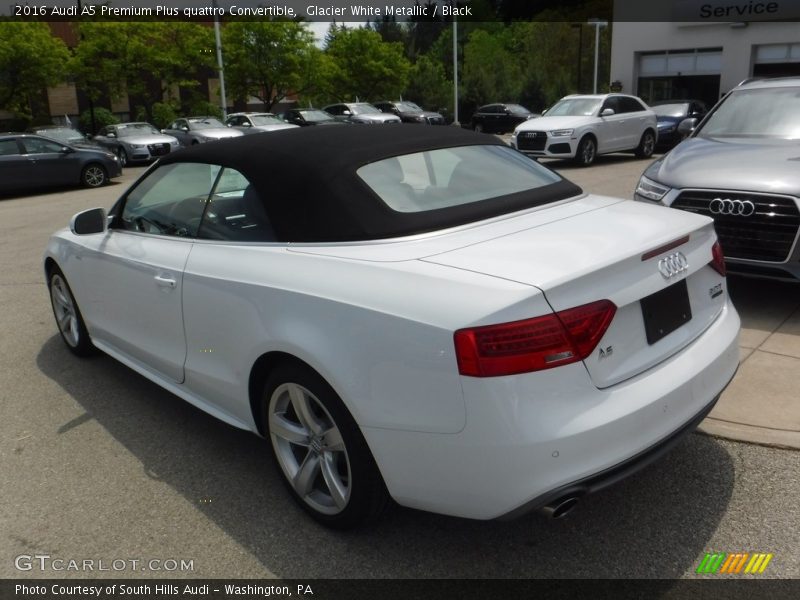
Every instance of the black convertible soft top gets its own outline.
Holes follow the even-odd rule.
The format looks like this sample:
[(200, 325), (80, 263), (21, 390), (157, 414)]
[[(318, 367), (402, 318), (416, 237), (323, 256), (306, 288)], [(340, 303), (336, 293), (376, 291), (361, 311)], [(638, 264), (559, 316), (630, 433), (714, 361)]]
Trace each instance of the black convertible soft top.
[(453, 207), (413, 213), (397, 212), (388, 207), (363, 181), (355, 172), (364, 165), (391, 157), (441, 148), (476, 145), (504, 145), (498, 138), (453, 127), (435, 127), (424, 125), (343, 125), (282, 130), (242, 136), (190, 147), (161, 158), (160, 164), (195, 162), (221, 165), (239, 170), (250, 182), (262, 198), (278, 239), (289, 242), (323, 242), (377, 239), (422, 233), (475, 221), (570, 197), (582, 193), (580, 188), (565, 180), (533, 190)]

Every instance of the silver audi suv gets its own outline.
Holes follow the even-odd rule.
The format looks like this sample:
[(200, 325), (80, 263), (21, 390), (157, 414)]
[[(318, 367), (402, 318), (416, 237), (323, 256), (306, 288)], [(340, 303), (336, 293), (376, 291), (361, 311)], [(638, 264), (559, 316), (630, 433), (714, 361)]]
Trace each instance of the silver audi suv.
[(800, 77), (782, 78), (746, 81), (727, 94), (698, 125), (696, 119), (686, 119), (679, 126), (689, 137), (645, 170), (635, 190), (635, 200), (654, 202), (713, 218), (729, 271), (733, 273), (800, 282), (800, 249), (797, 244), (800, 225)]

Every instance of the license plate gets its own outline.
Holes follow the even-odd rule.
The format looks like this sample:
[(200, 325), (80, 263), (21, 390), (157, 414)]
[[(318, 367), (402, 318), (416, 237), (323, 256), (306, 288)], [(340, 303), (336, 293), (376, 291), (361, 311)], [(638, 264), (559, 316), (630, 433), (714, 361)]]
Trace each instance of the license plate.
[(686, 280), (682, 280), (645, 298), (640, 301), (644, 322), (648, 345), (654, 344), (692, 319), (692, 316)]

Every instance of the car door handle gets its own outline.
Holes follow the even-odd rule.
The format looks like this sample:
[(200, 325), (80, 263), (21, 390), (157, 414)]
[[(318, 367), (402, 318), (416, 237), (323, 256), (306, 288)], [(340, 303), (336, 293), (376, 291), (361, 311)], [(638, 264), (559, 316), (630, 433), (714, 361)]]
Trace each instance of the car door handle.
[(155, 280), (158, 286), (161, 287), (175, 288), (177, 285), (177, 281), (173, 278), (168, 276), (156, 275)]

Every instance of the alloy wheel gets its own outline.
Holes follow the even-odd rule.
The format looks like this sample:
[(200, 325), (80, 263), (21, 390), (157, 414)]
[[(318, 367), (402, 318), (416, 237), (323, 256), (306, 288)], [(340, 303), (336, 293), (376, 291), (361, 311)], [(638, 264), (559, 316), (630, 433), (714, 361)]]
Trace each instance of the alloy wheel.
[(50, 288), (52, 303), (58, 327), (65, 341), (73, 348), (77, 347), (79, 343), (79, 326), (77, 313), (74, 302), (64, 280), (58, 275), (53, 275)]
[(306, 388), (296, 383), (284, 383), (275, 389), (269, 401), (269, 432), (278, 463), (287, 479), (299, 497), (312, 509), (326, 515), (337, 515), (346, 508), (350, 498), (352, 481), (350, 460), (341, 432), (329, 412), (316, 396)]

